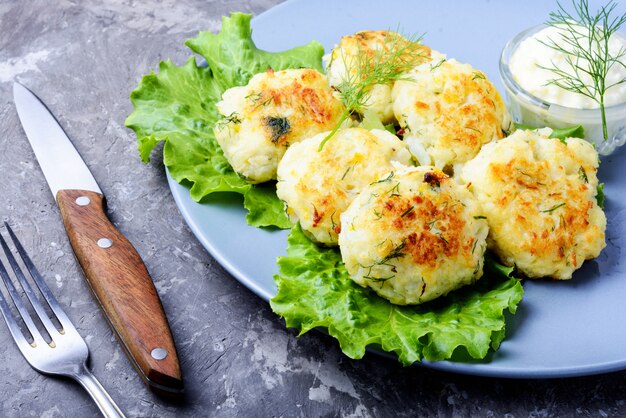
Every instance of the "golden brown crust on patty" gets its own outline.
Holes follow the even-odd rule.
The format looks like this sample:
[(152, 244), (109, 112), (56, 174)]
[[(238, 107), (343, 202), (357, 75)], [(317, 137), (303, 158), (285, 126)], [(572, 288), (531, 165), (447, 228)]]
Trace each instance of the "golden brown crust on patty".
[(409, 144), (411, 150), (422, 164), (435, 164), (439, 169), (464, 163), (475, 156), (483, 144), (503, 138), (511, 123), (510, 117), (501, 96), (484, 74), (468, 65), (436, 56), (430, 63), (422, 64), (409, 73), (407, 80), (401, 80), (396, 83), (392, 92), (394, 113), (405, 133), (405, 139)]
[(506, 265), (517, 265), (520, 270), (531, 278), (548, 276), (558, 279), (569, 279), (574, 271), (580, 267), (584, 260), (597, 257), (605, 245), (604, 234), (607, 220), (595, 200), (597, 184), (597, 154), (590, 144), (575, 138), (568, 139), (567, 144), (543, 134), (526, 131), (519, 131), (508, 138), (484, 148), (476, 159), (467, 164), (462, 173), (463, 180), (471, 183), (470, 187), (482, 203), (490, 226), (490, 245)]
[[(377, 222), (378, 227), (396, 234), (405, 234), (402, 240), (404, 253), (410, 255), (415, 263), (427, 266), (434, 269), (447, 258), (456, 255), (470, 258), (474, 238), (470, 237), (466, 240), (460, 240), (459, 237), (466, 226), (462, 203), (450, 194), (436, 192), (424, 197), (422, 188), (417, 194), (400, 195), (394, 192), (381, 194), (373, 201), (372, 210), (380, 214), (380, 218)], [(440, 188), (453, 180), (441, 171), (435, 170), (424, 173), (423, 182), (433, 190)], [(391, 250), (388, 245), (382, 247)]]
[(397, 170), (367, 187), (342, 215), (342, 229), (339, 240), (342, 257), (353, 280), (363, 286), (369, 286), (380, 295), (397, 304), (415, 304), (431, 300), (461, 286), (477, 280), (482, 274), (483, 257), (486, 246), (487, 226), (477, 201), (466, 189), (441, 171), (432, 167), (416, 167)]
[(385, 173), (393, 168), (392, 161), (407, 165), (412, 163), (410, 154), (403, 143), (396, 137), (388, 132), (379, 130), (370, 131), (360, 128), (339, 129), (320, 151), (319, 146), (327, 134), (323, 133), (294, 145), (285, 155), (278, 168), (277, 196), (286, 202), (288, 215), (295, 221), (299, 221), (304, 231), (315, 241), (327, 245), (337, 245), (337, 235), (341, 232), (340, 216), (361, 189), (377, 179), (379, 175)]
[(214, 131), (218, 141), (234, 170), (252, 182), (261, 182), (276, 178), (276, 168), (280, 159), (289, 145), (333, 128), (338, 121), (344, 109), (343, 105), (328, 86), (326, 76), (311, 68), (280, 71), (267, 70), (267, 72), (255, 75), (246, 86), (233, 88), (226, 91), (217, 106), (222, 118), (216, 125)]

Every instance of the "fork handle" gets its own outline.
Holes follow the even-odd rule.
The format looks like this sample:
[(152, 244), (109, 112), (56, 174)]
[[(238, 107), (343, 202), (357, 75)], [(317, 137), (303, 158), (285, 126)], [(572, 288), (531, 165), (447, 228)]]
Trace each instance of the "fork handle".
[(109, 418), (124, 418), (125, 416), (120, 409), (93, 374), (89, 371), (85, 365), (83, 364), (77, 372), (71, 374), (71, 377), (78, 381), (81, 385), (90, 395), (100, 410), (103, 416)]
[(151, 389), (158, 394), (177, 397), (182, 394), (183, 386), (180, 367), (172, 335), (157, 291), (141, 258), (131, 243), (115, 228), (106, 215), (104, 195), (95, 192), (82, 190), (59, 190), (56, 198), (70, 242), (87, 280), (107, 319), (129, 357)]

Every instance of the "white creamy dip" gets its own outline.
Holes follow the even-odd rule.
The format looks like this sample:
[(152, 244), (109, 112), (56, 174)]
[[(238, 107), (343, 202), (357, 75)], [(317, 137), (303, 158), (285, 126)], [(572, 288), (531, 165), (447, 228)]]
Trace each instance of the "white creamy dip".
[[(515, 81), (524, 89), (538, 98), (548, 102), (572, 108), (587, 109), (599, 108), (598, 102), (581, 94), (569, 91), (550, 83), (557, 76), (551, 70), (541, 67), (556, 68), (569, 74), (574, 74), (572, 67), (566, 60), (571, 59), (576, 60), (576, 57), (554, 49), (547, 45), (554, 43), (569, 49), (563, 38), (566, 34), (564, 30), (550, 25), (521, 41), (511, 56), (509, 64), (510, 71)], [(604, 97), (606, 107), (626, 103), (626, 82), (606, 90)], [(626, 37), (615, 33), (609, 40), (609, 53), (614, 57), (626, 49)], [(626, 77), (626, 66), (615, 63), (608, 72), (606, 79), (606, 85), (610, 85)], [(588, 75), (583, 73), (583, 77), (578, 77), (587, 85), (593, 85), (593, 79)], [(588, 60), (578, 59), (577, 65), (583, 68), (589, 68)], [(584, 45), (588, 42), (588, 37), (584, 37), (579, 42)]]

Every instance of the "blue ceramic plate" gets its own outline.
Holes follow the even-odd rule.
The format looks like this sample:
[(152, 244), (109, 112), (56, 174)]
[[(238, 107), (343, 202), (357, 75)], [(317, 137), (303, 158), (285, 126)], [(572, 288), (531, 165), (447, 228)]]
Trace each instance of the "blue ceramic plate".
[[(507, 377), (561, 377), (602, 373), (626, 368), (626, 262), (622, 255), (622, 248), (626, 248), (626, 176), (620, 174), (626, 165), (626, 152), (620, 150), (602, 161), (599, 177), (606, 184), (607, 246), (598, 259), (585, 264), (569, 282), (525, 282), (525, 295), (517, 313), (507, 326), (507, 336), (499, 350), (483, 361), (471, 363), (436, 362), (422, 364), (427, 367), (468, 374)], [(279, 5), (252, 20), (253, 38), (261, 49), (279, 51), (317, 39), (329, 51), (343, 35), (366, 29), (397, 29), (406, 34), (424, 34), (424, 43), (462, 62), (466, 62), (484, 71), (502, 92), (498, 71), (499, 54), (505, 43), (519, 31), (542, 22), (556, 5), (544, 0), (527, 1), (521, 8), (519, 2), (422, 0), (418, 2), (395, 0), (378, 1), (294, 0)], [(188, 189), (168, 179), (172, 193), (181, 212), (191, 229), (206, 249), (239, 281), (263, 299), (268, 300), (277, 292), (272, 277), (277, 272), (276, 257), (285, 253), (287, 232), (257, 229), (247, 226), (240, 198), (236, 196), (214, 196), (205, 204), (197, 204), (190, 198)]]

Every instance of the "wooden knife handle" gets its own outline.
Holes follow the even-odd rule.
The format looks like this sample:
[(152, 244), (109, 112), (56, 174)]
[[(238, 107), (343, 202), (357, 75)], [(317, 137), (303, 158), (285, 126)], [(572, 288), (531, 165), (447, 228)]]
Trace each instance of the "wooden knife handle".
[(144, 379), (155, 392), (163, 394), (171, 394), (182, 393), (183, 386), (179, 362), (171, 333), (159, 296), (144, 264), (134, 247), (111, 223), (106, 215), (104, 196), (95, 192), (79, 190), (59, 190), (56, 197), (67, 233), (76, 256), (84, 272), (88, 282), (103, 312), (128, 355)]

